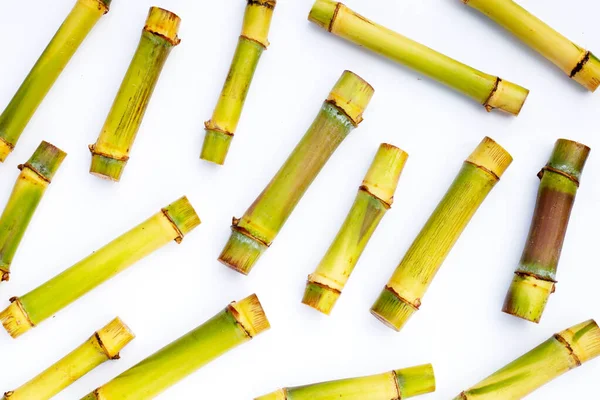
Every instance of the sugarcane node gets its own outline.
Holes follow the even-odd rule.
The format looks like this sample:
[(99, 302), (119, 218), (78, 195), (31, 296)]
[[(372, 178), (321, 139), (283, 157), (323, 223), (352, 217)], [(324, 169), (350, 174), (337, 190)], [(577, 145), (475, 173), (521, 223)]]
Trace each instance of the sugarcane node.
[(248, 0), (248, 5), (255, 5), (265, 7), (270, 9), (274, 9), (276, 5), (276, 0)]
[(266, 247), (270, 247), (272, 243), (269, 243), (253, 235), (250, 231), (243, 227), (238, 226), (238, 224), (240, 220), (235, 218), (231, 227), (231, 230), (235, 231), (253, 240)]
[(545, 165), (540, 171), (537, 175), (537, 176), (540, 180), (542, 179), (545, 172), (548, 171), (561, 175), (574, 182), (577, 187), (579, 187), (580, 183), (578, 178), (577, 177), (573, 175), (552, 167), (548, 165)]
[(80, 2), (93, 6), (97, 7), (98, 10), (103, 12), (103, 14), (105, 14), (109, 12), (111, 0), (77, 0)]
[(10, 271), (6, 270), (7, 269), (0, 268), (0, 275), (1, 273), (0, 281), (4, 281), (8, 282), (10, 279)]
[(11, 143), (5, 140), (4, 138), (0, 137), (0, 143), (2, 143), (2, 145), (6, 146), (10, 151), (14, 150), (14, 144)]
[(163, 214), (168, 220), (176, 232), (177, 232), (178, 236), (174, 239), (177, 244), (180, 244), (183, 240), (184, 235), (173, 219), (169, 214), (168, 210), (162, 207), (161, 211)]
[(25, 168), (27, 168), (34, 172), (39, 178), (48, 183), (51, 183), (51, 179), (50, 179), (42, 174), (41, 172), (28, 162), (27, 163), (18, 165), (18, 169), (22, 171)]
[[(381, 202), (386, 209), (391, 209), (392, 205), (393, 204), (389, 203), (373, 193), (372, 192), (369, 188), (369, 187), (365, 185), (360, 185), (359, 190), (364, 192)], [(393, 201), (393, 196), (392, 199)]]
[(221, 128), (217, 125), (211, 120), (204, 122), (205, 128), (205, 130), (208, 130), (218, 132), (228, 136), (234, 137), (234, 133)]
[(495, 84), (489, 96), (484, 103), (484, 106), (488, 112), (490, 112), (495, 108), (490, 105), (490, 102), (498, 90), (501, 80), (501, 78), (497, 77), (496, 80)]
[(591, 51), (586, 51), (581, 60), (579, 61), (570, 74), (570, 78), (574, 78), (580, 71), (582, 71), (585, 65), (590, 59), (591, 55)]
[(162, 38), (170, 43), (171, 45), (176, 46), (182, 41), (178, 36), (178, 30), (182, 19), (174, 13), (165, 9), (158, 7), (151, 7), (147, 19), (144, 30)]
[(334, 288), (324, 283), (314, 280), (313, 281), (312, 274), (310, 274), (308, 279), (308, 283), (321, 287), (325, 289), (333, 292), (337, 294), (341, 294), (342, 293), (341, 290)]
[(583, 364), (582, 363), (578, 356), (575, 352), (571, 345), (561, 334), (558, 333), (554, 335), (554, 338), (566, 347), (569, 353), (573, 358), (577, 366), (581, 366)]
[(96, 145), (91, 143), (88, 147), (92, 155), (102, 156), (103, 157), (112, 159), (117, 161), (128, 162), (130, 157), (126, 155), (120, 156), (112, 154), (111, 154), (97, 150)]
[(392, 372), (391, 370), (392, 379), (395, 389), (396, 387), (397, 396), (394, 400), (402, 400), (402, 395), (400, 387), (398, 381), (398, 376), (395, 370), (393, 370)]

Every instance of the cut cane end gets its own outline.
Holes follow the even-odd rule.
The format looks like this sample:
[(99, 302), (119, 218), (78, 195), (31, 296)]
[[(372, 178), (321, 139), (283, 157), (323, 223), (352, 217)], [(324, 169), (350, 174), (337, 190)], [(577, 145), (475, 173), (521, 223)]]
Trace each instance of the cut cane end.
[(34, 324), (32, 323), (18, 298), (13, 298), (9, 307), (7, 307), (4, 311), (0, 312), (0, 321), (5, 329), (12, 338), (17, 338), (34, 327)]
[(214, 163), (218, 165), (223, 165), (225, 162), (233, 137), (234, 136), (219, 131), (207, 129), (200, 157), (203, 160)]
[(330, 314), (341, 294), (339, 291), (317, 283), (309, 281), (306, 286), (303, 298), (302, 303), (326, 315), (330, 315)]
[(591, 149), (586, 145), (566, 139), (558, 139), (555, 144), (552, 154), (547, 166), (560, 171), (575, 179), (578, 183), (581, 178), (582, 173)]
[(180, 39), (178, 37), (178, 33), (181, 22), (181, 18), (174, 13), (158, 7), (151, 7), (146, 21), (145, 30), (156, 34), (165, 38), (172, 44), (176, 46), (180, 43)]
[(499, 179), (510, 165), (513, 160), (511, 155), (501, 146), (492, 139), (486, 136), (466, 161), (479, 167), (481, 167), (495, 175)]
[(371, 100), (374, 93), (373, 87), (366, 81), (351, 71), (346, 70), (339, 79), (331, 91), (327, 101), (333, 104), (345, 113), (355, 126), (359, 125), (363, 119), (363, 113)]
[(117, 358), (122, 349), (135, 338), (134, 334), (129, 328), (118, 316), (103, 328), (96, 332), (98, 338), (109, 359)]
[(230, 306), (233, 311), (234, 316), (240, 325), (242, 325), (251, 338), (271, 328), (263, 308), (256, 294), (253, 294), (238, 302), (233, 302)]
[(514, 277), (506, 297), (502, 311), (510, 315), (535, 323), (539, 323), (548, 301), (550, 294), (554, 291), (555, 283), (547, 280), (543, 280), (533, 276), (519, 273), (515, 273)]
[(400, 393), (402, 399), (434, 392), (436, 391), (436, 381), (433, 367), (430, 363), (418, 366), (396, 370), (394, 372)]
[(392, 205), (395, 192), (397, 188), (400, 176), (408, 158), (408, 153), (399, 148), (387, 143), (382, 143), (363, 181), (363, 186), (368, 189), (368, 192), (375, 196), (390, 207)]
[(329, 30), (336, 13), (338, 7), (338, 3), (330, 0), (317, 0), (314, 4), (308, 16), (308, 20), (314, 23), (327, 30)]
[(410, 318), (418, 309), (398, 297), (390, 288), (386, 287), (381, 293), (379, 297), (371, 309), (371, 314), (387, 326), (399, 332)]
[(63, 151), (55, 146), (43, 140), (25, 165), (27, 167), (31, 169), (38, 174), (45, 180), (49, 182), (51, 181), (61, 165), (67, 154)]
[(194, 229), (202, 223), (196, 211), (186, 196), (184, 196), (162, 209), (168, 216), (171, 221), (177, 228), (181, 235), (178, 239), (180, 243), (184, 236), (191, 232)]
[(600, 60), (590, 52), (587, 57), (587, 61), (586, 61), (580, 66), (578, 65), (579, 70), (571, 78), (592, 92), (595, 92), (600, 85)]
[(120, 160), (112, 158), (99, 154), (93, 154), (89, 173), (100, 178), (108, 180), (115, 182), (119, 182), (126, 165), (127, 165), (127, 160)]
[(495, 89), (492, 93), (487, 101), (484, 105), (488, 111), (495, 109), (501, 110), (516, 116), (519, 114), (529, 94), (529, 90), (513, 83), (498, 78), (498, 83)]
[(218, 259), (224, 265), (244, 275), (248, 275), (260, 257), (268, 247), (266, 245), (234, 229), (227, 243)]

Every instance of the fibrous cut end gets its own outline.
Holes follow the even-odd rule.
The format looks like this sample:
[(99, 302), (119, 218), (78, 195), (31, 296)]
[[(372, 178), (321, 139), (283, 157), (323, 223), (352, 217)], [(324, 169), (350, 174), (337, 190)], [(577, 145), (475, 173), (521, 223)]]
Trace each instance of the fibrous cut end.
[(397, 370), (394, 371), (402, 399), (425, 394), (435, 392), (436, 388), (436, 382), (433, 367), (430, 363), (423, 365)]
[(569, 343), (571, 348), (581, 363), (586, 362), (600, 356), (600, 328), (594, 320), (590, 320), (574, 326), (558, 334), (560, 336)]
[(47, 142), (43, 141), (42, 142), (24, 166), (29, 168), (41, 176), (46, 180), (50, 182), (61, 165), (67, 154), (62, 150)]
[(105, 350), (109, 359), (113, 359), (118, 357), (120, 351), (130, 342), (135, 338), (134, 334), (124, 322), (121, 319), (117, 317), (107, 325), (96, 333), (104, 350)]
[(115, 182), (119, 182), (121, 178), (123, 172), (127, 163), (127, 160), (121, 160), (112, 158), (99, 154), (92, 154), (92, 159), (90, 169), (90, 173), (100, 178), (110, 180)]
[(234, 136), (219, 131), (207, 129), (200, 157), (203, 160), (211, 162), (220, 165), (224, 165), (233, 137)]
[(371, 309), (371, 313), (378, 319), (386, 325), (394, 330), (399, 331), (417, 310), (414, 306), (399, 298), (390, 288), (386, 287), (381, 293), (379, 297)]
[(520, 112), (529, 94), (529, 90), (513, 83), (498, 78), (497, 85), (484, 105), (489, 112), (493, 109), (498, 109), (517, 116)]
[(237, 321), (252, 338), (270, 328), (270, 324), (259, 300), (257, 296), (254, 294), (238, 302), (234, 302), (230, 304), (230, 309), (233, 309), (233, 314)]
[(363, 186), (373, 195), (389, 206), (391, 207), (400, 176), (408, 158), (408, 153), (390, 144), (384, 143), (381, 144), (375, 157), (363, 182)]
[(314, 4), (309, 14), (308, 19), (312, 22), (327, 30), (329, 30), (332, 22), (335, 16), (338, 3), (334, 1), (328, 0), (317, 0)]
[(237, 231), (235, 226), (234, 226), (230, 237), (218, 259), (221, 263), (234, 270), (245, 275), (248, 275), (260, 257), (268, 247), (265, 244), (241, 232)]
[(466, 161), (477, 166), (481, 167), (490, 172), (498, 178), (500, 178), (512, 162), (513, 158), (506, 150), (492, 139), (486, 136)]
[(287, 395), (285, 389), (281, 389), (277, 391), (266, 395), (264, 395), (256, 398), (253, 400), (287, 400)]
[(170, 11), (157, 7), (151, 7), (146, 21), (145, 30), (154, 33), (167, 39), (171, 44), (176, 45), (180, 44), (180, 39), (178, 37), (178, 33), (181, 22), (180, 17)]
[(276, 3), (274, 0), (249, 0), (245, 12), (241, 35), (244, 37), (256, 42), (266, 49), (269, 45), (268, 37), (270, 29), (273, 14)]
[(552, 154), (548, 162), (547, 166), (559, 171), (560, 171), (579, 182), (585, 165), (591, 150), (588, 146), (577, 142), (565, 139), (558, 139), (556, 143)]
[(18, 298), (13, 298), (9, 307), (7, 307), (4, 311), (0, 312), (0, 322), (12, 338), (17, 338), (34, 327), (22, 305)]
[(502, 311), (506, 313), (535, 323), (539, 323), (548, 301), (550, 294), (554, 291), (555, 283), (551, 281), (543, 280), (533, 276), (520, 273), (515, 273), (512, 283), (506, 297)]
[(344, 71), (344, 72), (331, 91), (327, 101), (336, 106), (344, 112), (352, 122), (356, 126), (362, 122), (363, 118), (363, 113), (368, 105), (374, 93), (373, 87), (362, 78), (350, 71)]
[(314, 282), (309, 281), (306, 286), (303, 298), (302, 303), (311, 307), (324, 314), (329, 315), (335, 305), (341, 294), (340, 291), (336, 290)]
[(577, 66), (578, 70), (576, 72), (572, 77), (575, 81), (579, 83), (593, 93), (600, 85), (600, 60), (590, 52), (588, 52), (585, 57), (583, 64)]
[(182, 238), (202, 223), (198, 215), (185, 195), (173, 203), (164, 208), (163, 210), (168, 216), (171, 221), (178, 229), (182, 236), (178, 238), (178, 242), (182, 240)]

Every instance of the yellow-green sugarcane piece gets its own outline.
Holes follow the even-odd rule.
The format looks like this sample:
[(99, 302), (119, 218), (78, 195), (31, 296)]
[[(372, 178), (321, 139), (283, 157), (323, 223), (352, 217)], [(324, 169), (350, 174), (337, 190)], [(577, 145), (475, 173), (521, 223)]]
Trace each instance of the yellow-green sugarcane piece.
[(312, 125), (279, 171), (247, 211), (241, 219), (233, 218), (232, 233), (219, 258), (223, 264), (243, 274), (248, 274), (264, 251), (269, 247), (308, 188), (331, 156), (350, 132), (363, 120), (362, 115), (374, 92), (373, 88), (364, 80), (350, 71), (345, 71), (332, 90)]
[(177, 36), (181, 20), (178, 16), (171, 12), (157, 7), (151, 7), (147, 18), (138, 47), (118, 92), (103, 128), (95, 144), (89, 146), (92, 156), (90, 173), (97, 176), (114, 181), (119, 181), (129, 158), (130, 151), (140, 127), (149, 103), (161, 73), (172, 48), (179, 44), (180, 40)]
[(312, 22), (334, 34), (417, 71), (473, 99), (484, 106), (487, 110), (498, 109), (514, 115), (518, 115), (529, 93), (527, 89), (492, 75), (482, 72), (449, 57), (367, 19), (340, 3), (330, 0), (316, 0), (308, 18)]
[(256, 398), (255, 400), (335, 400), (339, 399), (350, 400), (393, 400), (404, 399), (433, 392), (436, 388), (434, 372), (431, 364), (422, 365), (371, 376), (333, 381), (298, 387), (281, 389), (273, 393)]
[(17, 338), (106, 281), (113, 277), (144, 257), (174, 240), (179, 244), (183, 237), (200, 224), (200, 219), (186, 197), (182, 197), (145, 221), (40, 286), (21, 297), (12, 297), (10, 306), (0, 313), (0, 321), (11, 336)]
[(523, 42), (560, 68), (568, 76), (592, 92), (596, 90), (600, 84), (600, 60), (590, 52), (573, 43), (564, 36), (530, 13), (512, 0), (460, 0), (465, 4), (480, 11), (498, 24), (512, 33)]
[(43, 141), (25, 164), (19, 166), (20, 172), (10, 197), (0, 218), (0, 281), (8, 281), (10, 276), (10, 268), (19, 245), (34, 214), (47, 188), (66, 156), (65, 152), (47, 142)]
[(492, 139), (485, 137), (464, 163), (462, 168), (449, 189), (414, 241), (377, 300), (371, 310), (372, 314), (388, 326), (399, 331), (413, 314), (419, 309), (423, 296), (447, 256), (475, 213), (512, 161), (510, 154)]
[(584, 166), (589, 155), (590, 148), (580, 143), (564, 139), (559, 139), (548, 162), (538, 175), (541, 179), (534, 213), (529, 233), (519, 266), (515, 274), (504, 303), (503, 311), (507, 313), (529, 321), (539, 323), (551, 293), (555, 290), (557, 269), (572, 209)]
[(454, 400), (518, 400), (523, 398), (556, 378), (588, 361), (600, 356), (600, 329), (594, 320), (589, 320), (565, 330), (557, 334), (531, 351), (495, 373), (473, 387), (457, 396)]
[(131, 331), (118, 317), (96, 332), (84, 343), (34, 378), (17, 389), (4, 394), (3, 400), (48, 400), (106, 361), (119, 359), (119, 352), (136, 337)]
[(232, 303), (219, 313), (202, 325), (163, 348), (83, 398), (82, 400), (141, 400), (152, 399), (192, 373), (236, 347), (249, 341), (257, 335), (270, 328), (269, 322), (256, 295), (252, 295), (240, 301)]
[(360, 187), (354, 203), (338, 234), (314, 273), (309, 276), (302, 302), (329, 316), (342, 291), (372, 235), (388, 209), (392, 206), (394, 195), (401, 173), (408, 158), (408, 154), (402, 150), (390, 144), (382, 143)]
[(229, 72), (211, 119), (205, 123), (206, 133), (200, 158), (207, 161), (222, 165), (225, 161), (232, 140), (237, 128), (245, 101), (253, 79), (254, 74), (262, 54), (269, 46), (268, 36), (274, 9), (276, 5), (276, 0), (247, 0), (247, 5), (244, 17), (242, 30)]
[(109, 11), (109, 7), (112, 0), (77, 0), (76, 4), (21, 85), (12, 99), (0, 117), (0, 163), (4, 161), (14, 148), (21, 135), (37, 109), (72, 57), (89, 33), (103, 15)]

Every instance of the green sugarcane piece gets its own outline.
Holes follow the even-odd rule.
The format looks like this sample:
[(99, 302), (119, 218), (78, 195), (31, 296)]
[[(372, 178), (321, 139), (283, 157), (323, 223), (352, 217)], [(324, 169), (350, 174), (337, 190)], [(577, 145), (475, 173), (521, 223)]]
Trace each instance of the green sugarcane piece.
[(101, 17), (108, 12), (111, 0), (77, 0), (76, 4), (40, 57), (0, 117), (0, 163), (4, 161), (14, 148), (21, 135), (37, 109), (83, 41)]
[(116, 318), (103, 328), (95, 333), (84, 343), (53, 365), (31, 380), (17, 389), (6, 393), (2, 400), (48, 400), (106, 361), (119, 359), (119, 353), (135, 336), (130, 330), (120, 319)]
[(487, 110), (498, 109), (514, 115), (518, 115), (529, 93), (527, 89), (497, 77), (477, 70), (367, 19), (340, 3), (330, 0), (316, 0), (308, 18), (312, 22), (334, 34), (417, 71), (473, 99), (484, 106)]
[(46, 190), (65, 157), (66, 153), (49, 143), (43, 141), (38, 147), (30, 159), (24, 164), (19, 166), (20, 172), (10, 197), (0, 218), (0, 281), (8, 281), (10, 276), (10, 268), (19, 245), (34, 214)]
[(538, 175), (541, 179), (537, 197), (537, 201), (526, 245), (519, 265), (505, 300), (503, 311), (507, 313), (532, 322), (539, 323), (548, 301), (550, 295), (555, 289), (557, 269), (572, 209), (584, 166), (589, 155), (590, 148), (582, 144), (564, 139), (559, 139), (548, 162)]
[(510, 154), (494, 141), (486, 136), (464, 163), (462, 169), (445, 195), (416, 238), (379, 297), (371, 309), (372, 314), (388, 326), (399, 331), (413, 314), (420, 308), (422, 298), (445, 259), (475, 213), (512, 161)]
[(224, 164), (232, 140), (237, 128), (242, 112), (243, 107), (262, 53), (269, 47), (268, 36), (274, 9), (276, 5), (276, 0), (248, 0), (244, 18), (242, 30), (229, 72), (211, 119), (205, 123), (206, 133), (200, 158), (220, 165)]
[(350, 400), (390, 400), (403, 399), (434, 392), (436, 388), (434, 372), (431, 364), (418, 366), (371, 376), (333, 381), (298, 387), (281, 389), (273, 393), (256, 398), (255, 400), (335, 400), (339, 399)]
[(304, 194), (325, 164), (344, 139), (362, 120), (362, 115), (374, 92), (373, 88), (365, 81), (350, 71), (345, 71), (332, 90), (312, 125), (282, 167), (264, 190), (246, 212), (241, 219), (233, 218), (231, 236), (220, 256), (218, 261), (239, 272), (247, 275), (264, 251), (269, 247)]
[(457, 396), (454, 400), (518, 400), (523, 398), (556, 378), (588, 361), (600, 356), (600, 329), (594, 320), (589, 320), (557, 334), (531, 351), (487, 378), (470, 389)]
[(232, 349), (250, 340), (270, 327), (268, 320), (256, 295), (252, 295), (238, 302), (233, 302), (207, 322), (160, 350), (86, 396), (81, 400), (141, 400), (152, 399), (181, 380)]
[(156, 7), (151, 7), (146, 22), (139, 44), (113, 104), (103, 128), (95, 144), (89, 146), (92, 156), (90, 173), (99, 177), (115, 181), (119, 181), (129, 158), (130, 152), (151, 98), (161, 73), (172, 48), (179, 44), (180, 40), (177, 35), (181, 21), (179, 17), (172, 12)]
[(462, 2), (479, 11), (513, 34), (523, 42), (560, 68), (565, 74), (592, 92), (596, 90), (600, 84), (600, 60), (590, 52), (580, 47), (517, 4), (511, 0), (461, 0)]
[(142, 223), (63, 272), (21, 297), (12, 297), (10, 306), (0, 313), (0, 321), (11, 336), (17, 338), (106, 281), (113, 277), (144, 257), (174, 240), (179, 244), (183, 237), (200, 224), (200, 219), (186, 197), (182, 197)]
[(332, 310), (366, 246), (375, 230), (388, 209), (392, 206), (394, 194), (402, 171), (409, 155), (402, 150), (389, 144), (382, 143), (359, 190), (354, 203), (345, 221), (329, 249), (314, 273), (309, 276), (302, 302), (325, 314), (329, 315)]

